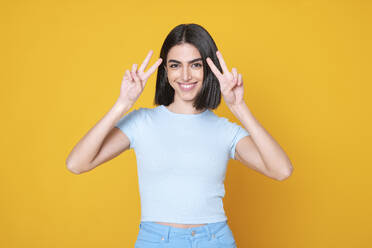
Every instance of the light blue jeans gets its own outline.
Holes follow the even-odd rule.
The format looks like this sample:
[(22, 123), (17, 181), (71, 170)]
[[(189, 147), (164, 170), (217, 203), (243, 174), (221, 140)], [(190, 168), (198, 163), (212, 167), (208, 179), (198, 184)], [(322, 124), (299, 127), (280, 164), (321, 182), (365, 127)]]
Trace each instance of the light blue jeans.
[(151, 221), (141, 221), (138, 236), (135, 244), (135, 248), (236, 248), (236, 243), (232, 232), (227, 222), (226, 221), (211, 223), (202, 226), (187, 228), (178, 228), (166, 225), (158, 224)]

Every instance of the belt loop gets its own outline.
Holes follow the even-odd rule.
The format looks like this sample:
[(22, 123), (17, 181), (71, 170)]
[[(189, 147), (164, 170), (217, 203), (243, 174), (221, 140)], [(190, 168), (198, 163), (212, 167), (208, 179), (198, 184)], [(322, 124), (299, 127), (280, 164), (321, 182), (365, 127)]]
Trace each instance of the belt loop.
[(169, 228), (167, 228), (165, 236), (166, 236), (165, 240), (168, 244), (169, 243), (170, 233), (171, 226), (169, 226), (165, 225)]
[(211, 239), (211, 228), (209, 224), (208, 223), (205, 225), (203, 225), (203, 227), (207, 232), (208, 237), (208, 241), (212, 240)]

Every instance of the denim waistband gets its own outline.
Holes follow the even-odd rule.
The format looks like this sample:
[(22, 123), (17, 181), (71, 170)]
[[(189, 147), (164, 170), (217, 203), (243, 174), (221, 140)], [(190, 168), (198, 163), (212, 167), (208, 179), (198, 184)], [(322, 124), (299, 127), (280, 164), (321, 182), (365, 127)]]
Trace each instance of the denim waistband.
[(139, 227), (148, 231), (162, 235), (166, 241), (172, 236), (179, 236), (179, 237), (183, 236), (188, 237), (186, 236), (194, 237), (203, 236), (207, 236), (210, 241), (212, 235), (216, 233), (227, 225), (227, 220), (219, 222), (213, 223), (208, 223), (204, 225), (195, 227), (185, 228), (175, 227), (167, 225), (163, 225), (152, 221), (141, 221)]

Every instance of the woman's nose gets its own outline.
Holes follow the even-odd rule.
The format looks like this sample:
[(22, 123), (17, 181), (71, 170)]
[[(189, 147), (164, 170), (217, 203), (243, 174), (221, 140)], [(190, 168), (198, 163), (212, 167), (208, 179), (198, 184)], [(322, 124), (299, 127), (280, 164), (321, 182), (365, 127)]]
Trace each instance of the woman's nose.
[(187, 81), (191, 79), (191, 73), (188, 68), (184, 68), (182, 73), (182, 77), (183, 81)]

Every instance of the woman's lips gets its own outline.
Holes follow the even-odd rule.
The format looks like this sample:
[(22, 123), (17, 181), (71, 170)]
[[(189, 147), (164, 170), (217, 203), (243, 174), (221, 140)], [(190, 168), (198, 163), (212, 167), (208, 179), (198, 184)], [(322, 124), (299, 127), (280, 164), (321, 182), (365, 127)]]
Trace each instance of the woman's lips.
[(181, 90), (186, 91), (190, 91), (196, 87), (197, 82), (193, 82), (195, 83), (178, 83), (180, 86)]

